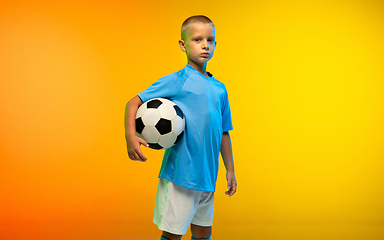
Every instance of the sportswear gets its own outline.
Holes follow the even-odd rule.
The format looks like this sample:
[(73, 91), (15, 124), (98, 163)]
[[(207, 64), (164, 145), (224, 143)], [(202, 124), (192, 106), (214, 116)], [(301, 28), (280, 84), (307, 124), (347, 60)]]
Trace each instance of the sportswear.
[(205, 77), (202, 73), (197, 70), (187, 63), (184, 68), (176, 72), (167, 75), (159, 79), (145, 90), (137, 95), (144, 102), (154, 98), (166, 98), (177, 104), (184, 114), (186, 123), (183, 135), (178, 143), (172, 147), (165, 150), (161, 168), (158, 178), (162, 177), (167, 179), (180, 186), (199, 191), (214, 192), (218, 173), (219, 163), (218, 161), (221, 147), (222, 133), (233, 129), (230, 109), (227, 91), (224, 84), (214, 78), (212, 74), (208, 72), (209, 78)]
[(207, 227), (212, 226), (214, 207), (214, 192), (197, 191), (179, 186), (164, 178), (160, 178), (157, 192), (153, 222), (157, 225), (160, 230), (179, 235), (185, 235), (190, 224)]

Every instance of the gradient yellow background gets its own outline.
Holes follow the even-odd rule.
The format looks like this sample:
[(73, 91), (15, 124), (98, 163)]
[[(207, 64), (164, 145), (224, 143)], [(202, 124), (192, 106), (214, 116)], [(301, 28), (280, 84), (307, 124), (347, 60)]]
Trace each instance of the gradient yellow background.
[[(115, 240), (130, 239), (160, 239), (160, 232), (152, 222), (153, 211), (162, 151), (142, 149), (149, 159), (147, 163), (132, 162), (127, 156), (124, 129), (125, 103), (162, 76), (179, 70), (186, 65), (186, 56), (178, 47), (181, 23), (190, 15), (206, 14), (216, 25), (217, 48), (206, 69), (227, 86), (232, 112), (234, 129), (231, 133), (239, 192), (229, 198), (224, 193), (226, 186), (224, 166), (221, 162), (216, 194), (213, 233), (212, 239), (260, 239), (264, 240), (311, 239), (384, 240), (384, 118), (383, 114), (384, 104), (384, 3), (379, 1), (104, 1), (1, 1), (0, 6), (0, 192), (0, 240), (27, 239)], [(184, 239), (190, 239), (189, 230)]]

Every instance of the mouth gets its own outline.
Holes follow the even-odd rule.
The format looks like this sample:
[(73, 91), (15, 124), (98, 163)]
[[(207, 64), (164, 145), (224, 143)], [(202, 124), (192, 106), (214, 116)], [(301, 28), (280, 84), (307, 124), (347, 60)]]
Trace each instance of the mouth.
[(199, 55), (204, 56), (209, 56), (209, 54), (207, 53), (202, 53)]

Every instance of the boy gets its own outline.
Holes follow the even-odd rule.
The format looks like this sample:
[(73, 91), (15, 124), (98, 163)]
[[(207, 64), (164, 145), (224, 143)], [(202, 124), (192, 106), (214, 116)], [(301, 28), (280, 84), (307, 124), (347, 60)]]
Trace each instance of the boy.
[(184, 134), (178, 143), (165, 151), (160, 173), (153, 221), (163, 233), (160, 240), (179, 240), (186, 232), (190, 223), (192, 239), (211, 239), (215, 187), (218, 171), (218, 160), (220, 151), (227, 171), (226, 176), (229, 190), (224, 193), (231, 196), (236, 192), (237, 185), (235, 177), (230, 137), (228, 131), (233, 129), (230, 110), (226, 88), (222, 83), (213, 78), (212, 74), (206, 71), (207, 62), (212, 58), (216, 44), (215, 37), (215, 28), (212, 22), (208, 17), (201, 15), (188, 17), (182, 24), (180, 46), (181, 50), (187, 54), (188, 64), (181, 70), (165, 76), (159, 79), (147, 89), (137, 95), (127, 103), (126, 124), (126, 135), (128, 155), (131, 160), (137, 160), (145, 162), (147, 160), (140, 150), (140, 143), (148, 147), (147, 143), (135, 135), (135, 117), (138, 107), (144, 102), (150, 99), (159, 97), (168, 98), (177, 104), (183, 111), (186, 122)]

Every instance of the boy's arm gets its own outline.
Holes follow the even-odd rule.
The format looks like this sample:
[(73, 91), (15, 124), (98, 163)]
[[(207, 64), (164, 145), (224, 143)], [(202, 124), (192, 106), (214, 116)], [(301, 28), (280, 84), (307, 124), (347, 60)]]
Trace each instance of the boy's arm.
[(234, 164), (233, 159), (231, 142), (229, 133), (228, 132), (224, 132), (223, 134), (221, 146), (221, 153), (227, 172), (226, 176), (227, 178), (227, 186), (229, 190), (225, 192), (225, 194), (231, 196), (236, 192), (237, 184), (234, 172)]
[(125, 136), (126, 138), (128, 155), (131, 160), (135, 160), (144, 161), (144, 163), (147, 159), (143, 154), (140, 148), (140, 144), (142, 144), (148, 148), (148, 144), (142, 139), (137, 136), (136, 135), (136, 130), (135, 119), (137, 111), (139, 107), (139, 106), (143, 104), (142, 100), (137, 96), (136, 96), (130, 100), (127, 104), (126, 106), (125, 123)]

